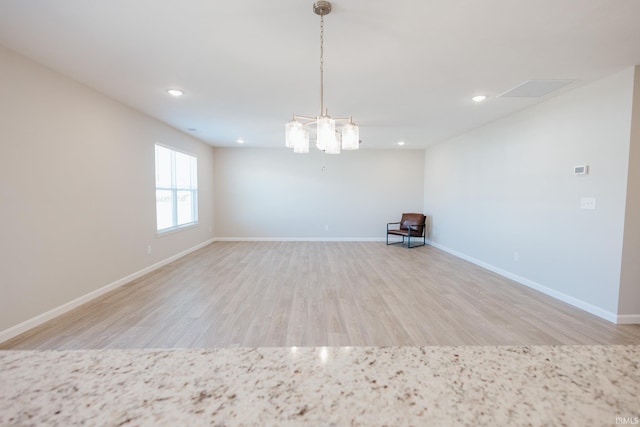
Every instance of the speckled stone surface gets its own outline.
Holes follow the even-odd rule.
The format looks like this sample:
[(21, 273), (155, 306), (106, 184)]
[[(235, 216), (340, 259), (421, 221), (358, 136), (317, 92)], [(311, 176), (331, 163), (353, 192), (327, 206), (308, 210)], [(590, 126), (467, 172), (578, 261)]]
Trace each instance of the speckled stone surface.
[(24, 351), (0, 351), (0, 425), (36, 425), (59, 426), (82, 425), (116, 426), (125, 425), (390, 425), (510, 425), (570, 425), (581, 426), (614, 425), (623, 418), (631, 421), (640, 415), (640, 346), (532, 346), (526, 347), (417, 347), (246, 348), (153, 350)]

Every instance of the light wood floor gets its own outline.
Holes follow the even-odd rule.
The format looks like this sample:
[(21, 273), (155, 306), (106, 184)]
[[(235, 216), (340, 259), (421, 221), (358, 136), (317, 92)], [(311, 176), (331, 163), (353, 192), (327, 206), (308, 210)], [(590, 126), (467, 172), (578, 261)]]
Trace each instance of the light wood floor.
[(587, 344), (640, 344), (640, 325), (615, 325), (431, 247), (408, 249), (375, 242), (219, 242), (210, 245), (1, 345), (0, 349), (79, 349), (256, 346), (297, 346), (482, 345)]

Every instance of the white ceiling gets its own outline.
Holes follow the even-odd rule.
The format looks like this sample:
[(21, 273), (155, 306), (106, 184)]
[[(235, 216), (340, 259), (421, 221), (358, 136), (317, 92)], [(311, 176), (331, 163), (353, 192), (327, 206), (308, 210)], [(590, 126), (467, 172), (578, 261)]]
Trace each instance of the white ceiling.
[[(640, 0), (334, 0), (332, 13), (325, 18), (325, 105), (332, 116), (351, 116), (360, 127), (363, 148), (392, 148), (399, 139), (407, 142), (404, 148), (421, 148), (436, 143), (541, 101), (640, 62)], [(293, 114), (316, 115), (319, 111), (319, 17), (312, 12), (313, 0), (234, 0), (0, 0), (0, 43), (214, 146), (234, 146), (241, 136), (249, 147), (281, 147), (284, 143), (284, 126)], [(542, 98), (498, 98), (500, 94), (530, 79), (575, 79), (575, 83)], [(179, 99), (166, 95), (167, 88), (181, 88), (186, 94)], [(477, 105), (469, 99), (478, 93), (490, 96), (486, 102)]]

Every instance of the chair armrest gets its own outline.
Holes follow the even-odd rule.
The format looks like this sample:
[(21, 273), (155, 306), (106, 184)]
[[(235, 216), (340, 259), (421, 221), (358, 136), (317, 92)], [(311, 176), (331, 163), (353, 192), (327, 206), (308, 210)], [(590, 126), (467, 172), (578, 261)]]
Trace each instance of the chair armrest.
[[(389, 229), (390, 231), (390, 225), (397, 225), (402, 223), (400, 222), (390, 222), (392, 223), (387, 223), (386, 229), (388, 233)], [(396, 228), (392, 229), (395, 230), (395, 229)]]

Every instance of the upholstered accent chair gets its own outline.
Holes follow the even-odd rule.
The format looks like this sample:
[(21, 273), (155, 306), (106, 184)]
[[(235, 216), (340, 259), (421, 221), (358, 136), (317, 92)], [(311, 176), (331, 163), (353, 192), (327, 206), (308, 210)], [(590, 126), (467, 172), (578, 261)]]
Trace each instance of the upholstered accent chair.
[[(419, 213), (403, 213), (400, 222), (395, 222), (387, 223), (387, 232), (386, 241), (387, 245), (396, 244), (400, 243), (404, 245), (406, 237), (407, 241), (407, 248), (422, 246), (426, 245), (426, 215)], [(401, 236), (403, 240), (389, 243), (389, 235), (396, 236)], [(415, 239), (422, 239), (422, 243), (412, 245), (411, 240), (412, 236)], [(399, 225), (399, 227), (389, 227)]]

